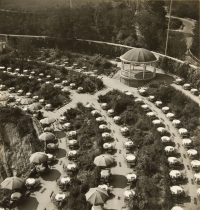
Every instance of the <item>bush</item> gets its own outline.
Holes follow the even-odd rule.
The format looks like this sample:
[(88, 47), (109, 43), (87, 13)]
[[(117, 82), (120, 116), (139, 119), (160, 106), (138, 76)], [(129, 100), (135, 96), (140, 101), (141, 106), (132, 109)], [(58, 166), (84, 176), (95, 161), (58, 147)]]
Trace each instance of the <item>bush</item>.
[[(116, 114), (120, 114), (122, 119), (122, 123), (126, 123), (126, 125), (129, 129), (129, 135), (135, 146), (134, 149), (134, 153), (136, 154), (136, 158), (137, 166), (136, 164), (137, 175), (140, 177), (136, 183), (136, 195), (133, 200), (129, 201), (129, 205), (131, 209), (162, 209), (169, 210), (173, 205), (169, 190), (170, 183), (169, 180), (167, 160), (164, 152), (164, 148), (160, 140), (160, 136), (153, 125), (151, 124), (149, 119), (146, 115), (141, 109), (139, 105), (134, 102), (134, 98), (126, 97), (126, 95), (118, 91), (114, 90), (114, 91), (108, 93), (104, 96), (100, 97), (100, 101), (105, 100), (111, 108), (119, 108), (119, 111), (116, 111)], [(171, 97), (171, 93), (170, 93), (168, 97)], [(159, 85), (163, 88), (165, 86)], [(166, 207), (164, 204), (167, 203)], [(164, 89), (164, 91), (168, 91)]]

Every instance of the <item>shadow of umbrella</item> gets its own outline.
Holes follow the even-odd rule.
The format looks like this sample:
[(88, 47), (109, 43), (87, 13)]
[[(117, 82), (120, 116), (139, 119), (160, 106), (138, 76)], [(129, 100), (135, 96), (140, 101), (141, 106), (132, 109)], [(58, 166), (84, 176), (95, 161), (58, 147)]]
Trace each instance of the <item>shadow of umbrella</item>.
[(119, 175), (115, 174), (117, 175), (112, 175), (112, 182), (111, 180), (110, 185), (114, 186), (112, 187), (115, 188), (123, 188), (127, 187), (127, 181), (126, 177), (122, 175)]
[(36, 210), (38, 206), (39, 203), (35, 197), (30, 197), (26, 199), (20, 204), (19, 204), (17, 209), (20, 210), (28, 210), (26, 209), (31, 210)]
[(53, 155), (57, 156), (55, 157), (58, 158), (62, 158), (66, 156), (66, 150), (61, 148), (58, 148), (57, 150), (53, 152)]
[(63, 131), (54, 131), (54, 133), (58, 139), (66, 137), (66, 133)]
[(46, 181), (54, 181), (59, 178), (60, 178), (61, 174), (58, 170), (55, 169), (51, 169), (48, 173), (42, 175), (42, 178)]

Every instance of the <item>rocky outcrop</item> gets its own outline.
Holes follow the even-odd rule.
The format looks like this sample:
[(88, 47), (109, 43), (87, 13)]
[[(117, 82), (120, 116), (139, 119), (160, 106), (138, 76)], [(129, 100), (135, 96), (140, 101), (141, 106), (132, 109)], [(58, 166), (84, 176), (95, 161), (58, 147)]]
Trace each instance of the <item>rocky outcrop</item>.
[[(25, 173), (28, 169), (30, 165), (29, 158), (32, 153), (39, 151), (43, 151), (44, 147), (43, 143), (39, 140), (36, 131), (35, 131), (31, 117), (27, 116), (26, 117), (26, 122), (23, 126), (19, 123), (21, 123), (20, 118), (19, 119), (16, 123), (11, 122), (3, 123), (0, 119), (0, 181), (1, 181), (7, 177), (13, 175), (13, 172), (20, 176), (20, 175)], [(22, 118), (24, 117), (23, 115)]]

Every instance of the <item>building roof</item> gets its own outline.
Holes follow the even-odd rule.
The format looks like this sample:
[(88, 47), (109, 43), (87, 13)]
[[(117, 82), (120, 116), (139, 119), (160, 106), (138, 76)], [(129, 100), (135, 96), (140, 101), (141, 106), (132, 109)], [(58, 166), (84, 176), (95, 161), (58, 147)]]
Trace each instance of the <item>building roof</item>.
[(155, 55), (151, 52), (148, 50), (141, 48), (135, 48), (133, 49), (132, 49), (125, 53), (124, 55), (120, 56), (120, 59), (125, 62), (134, 63), (149, 63), (157, 61), (157, 59)]

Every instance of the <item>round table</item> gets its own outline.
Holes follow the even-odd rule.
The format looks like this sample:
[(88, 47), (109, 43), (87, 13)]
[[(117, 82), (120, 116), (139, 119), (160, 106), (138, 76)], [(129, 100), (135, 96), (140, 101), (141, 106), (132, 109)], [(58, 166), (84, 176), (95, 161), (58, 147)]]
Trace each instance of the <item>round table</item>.
[(105, 184), (101, 184), (103, 185), (99, 185), (98, 187), (107, 191), (108, 190), (108, 186)]
[(53, 159), (53, 155), (51, 154), (45, 154), (49, 157), (48, 158), (49, 161)]
[(66, 195), (65, 194), (61, 194), (59, 193), (57, 194), (56, 194), (55, 198), (57, 201), (61, 201), (65, 199)]
[(68, 177), (64, 177), (60, 179), (61, 183), (65, 184), (70, 182), (70, 178)]
[(26, 184), (30, 186), (33, 186), (36, 182), (37, 181), (33, 178), (29, 178), (26, 180)]
[(21, 198), (22, 194), (18, 192), (14, 192), (11, 196), (11, 200), (17, 200)]

